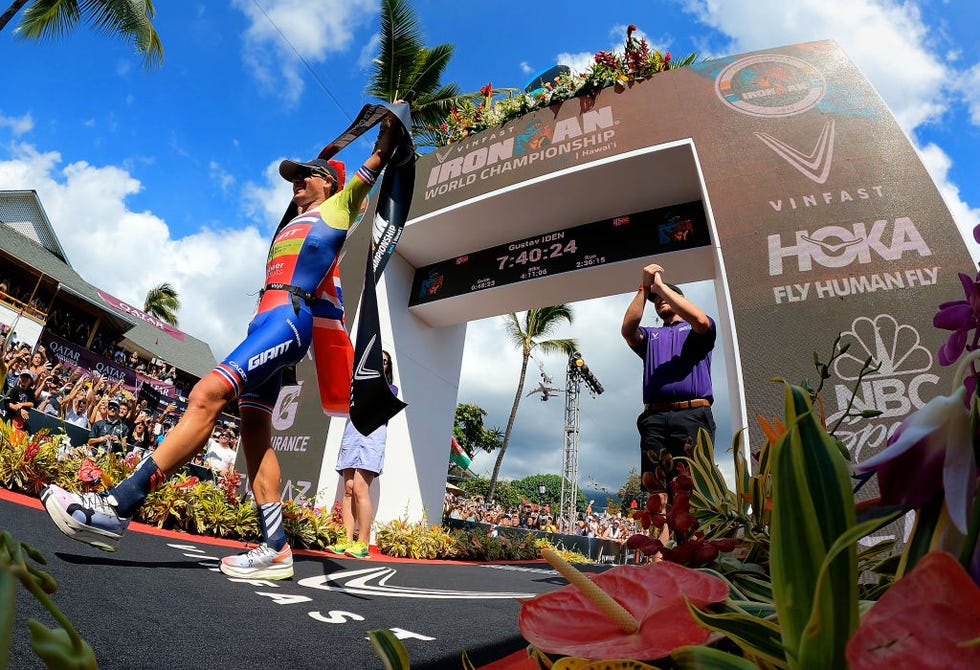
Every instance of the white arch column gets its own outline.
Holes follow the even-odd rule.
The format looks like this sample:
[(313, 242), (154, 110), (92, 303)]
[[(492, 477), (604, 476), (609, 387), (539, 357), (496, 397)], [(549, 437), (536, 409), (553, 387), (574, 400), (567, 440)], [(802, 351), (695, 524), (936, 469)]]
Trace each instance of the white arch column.
[[(454, 414), (457, 398), (466, 327), (465, 323), (432, 329), (406, 309), (415, 270), (397, 252), (389, 262), (377, 287), (383, 347), (391, 353), (399, 395), (409, 406), (389, 422), (384, 471), (371, 488), (376, 520), (382, 523), (404, 516), (413, 521), (425, 518), (432, 523), (439, 523), (441, 519)], [(340, 497), (341, 480), (334, 467), (345, 424), (344, 419), (330, 422), (320, 476), (318, 504), (330, 506)]]

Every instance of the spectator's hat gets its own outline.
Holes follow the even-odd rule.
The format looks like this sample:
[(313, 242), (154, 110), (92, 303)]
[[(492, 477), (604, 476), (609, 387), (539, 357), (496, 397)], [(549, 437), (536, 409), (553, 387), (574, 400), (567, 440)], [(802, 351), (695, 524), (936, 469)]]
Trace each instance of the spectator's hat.
[(332, 177), (335, 186), (334, 192), (341, 190), (345, 182), (345, 168), (342, 162), (334, 160), (327, 160), (318, 158), (305, 162), (298, 162), (286, 159), (279, 164), (279, 173), (286, 180), (292, 182), (306, 172), (310, 171)]
[(25, 376), (31, 379), (35, 378), (34, 377), (33, 373), (28, 370), (24, 369), (26, 370), (21, 371), (19, 375), (19, 377), (25, 377)]
[(120, 405), (119, 401), (117, 398), (113, 397), (108, 400), (107, 405), (108, 408), (113, 408), (119, 409)]
[[(682, 296), (684, 295), (683, 291), (676, 285), (669, 283), (665, 283), (666, 286), (676, 293)], [(653, 291), (647, 291), (647, 301), (653, 302), (655, 295)]]

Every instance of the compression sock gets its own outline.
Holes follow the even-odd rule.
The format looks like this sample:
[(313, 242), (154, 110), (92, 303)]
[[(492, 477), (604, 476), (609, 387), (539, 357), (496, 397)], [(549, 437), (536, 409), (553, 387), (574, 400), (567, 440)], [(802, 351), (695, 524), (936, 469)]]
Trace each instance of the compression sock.
[(138, 465), (133, 473), (108, 492), (115, 502), (116, 510), (121, 517), (131, 517), (134, 511), (143, 504), (148, 494), (160, 486), (166, 478), (151, 456), (147, 456)]
[(271, 548), (276, 551), (282, 550), (286, 543), (286, 539), (282, 519), (282, 502), (273, 502), (259, 505), (260, 524), (265, 542)]

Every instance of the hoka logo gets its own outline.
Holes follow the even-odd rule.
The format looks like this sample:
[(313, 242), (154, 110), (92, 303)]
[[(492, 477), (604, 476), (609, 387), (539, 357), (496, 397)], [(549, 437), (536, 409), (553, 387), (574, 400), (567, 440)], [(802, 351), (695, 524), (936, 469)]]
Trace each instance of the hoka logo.
[(261, 365), (269, 360), (278, 356), (288, 350), (291, 344), (291, 340), (287, 340), (268, 349), (248, 360), (248, 370), (250, 371)]
[(799, 272), (811, 271), (814, 263), (829, 268), (842, 268), (855, 262), (865, 264), (870, 263), (875, 255), (886, 261), (900, 260), (906, 252), (916, 253), (921, 257), (929, 256), (933, 253), (909, 217), (898, 217), (891, 223), (887, 220), (877, 220), (869, 228), (862, 222), (855, 223), (849, 228), (837, 225), (825, 226), (811, 233), (805, 230), (798, 230), (795, 234), (795, 244), (784, 245), (781, 235), (776, 234), (768, 236), (769, 266), (769, 276), (781, 275), (784, 271), (784, 259), (795, 258)]

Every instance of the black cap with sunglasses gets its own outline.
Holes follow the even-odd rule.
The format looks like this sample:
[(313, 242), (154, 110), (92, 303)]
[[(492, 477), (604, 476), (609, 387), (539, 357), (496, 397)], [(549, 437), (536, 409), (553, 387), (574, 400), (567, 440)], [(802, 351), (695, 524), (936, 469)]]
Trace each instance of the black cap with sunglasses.
[(304, 178), (312, 174), (318, 174), (331, 177), (336, 191), (342, 188), (336, 168), (326, 160), (318, 158), (302, 163), (290, 160), (282, 160), (279, 166), (279, 172), (282, 177), (288, 181), (294, 181), (298, 179)]

